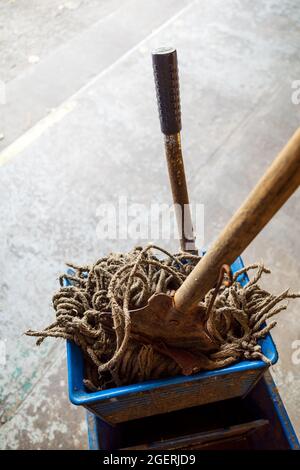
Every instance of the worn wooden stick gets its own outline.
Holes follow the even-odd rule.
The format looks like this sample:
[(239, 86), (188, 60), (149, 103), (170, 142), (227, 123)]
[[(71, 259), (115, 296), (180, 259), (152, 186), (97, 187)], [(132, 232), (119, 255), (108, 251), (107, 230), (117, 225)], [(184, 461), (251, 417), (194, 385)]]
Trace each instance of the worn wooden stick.
[(181, 120), (180, 97), (177, 58), (176, 50), (172, 48), (160, 48), (153, 51), (152, 56), (153, 67), (157, 98), (159, 114), (160, 118), (161, 130), (164, 135), (166, 156), (169, 176), (173, 197), (177, 222), (180, 238), (181, 250), (197, 254), (190, 208), (181, 145), (180, 131), (182, 127)]
[(207, 253), (199, 262), (175, 294), (174, 300), (176, 311), (187, 312), (200, 302), (216, 282), (220, 268), (224, 264), (231, 264), (246, 248), (300, 185), (300, 127), (276, 158), (237, 212), (236, 212)]

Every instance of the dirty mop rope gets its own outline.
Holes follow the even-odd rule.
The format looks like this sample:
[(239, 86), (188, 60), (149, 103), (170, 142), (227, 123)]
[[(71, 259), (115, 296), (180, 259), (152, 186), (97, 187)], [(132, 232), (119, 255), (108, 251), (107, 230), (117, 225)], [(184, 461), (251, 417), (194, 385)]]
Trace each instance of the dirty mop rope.
[[(152, 294), (161, 292), (171, 294), (181, 285), (201, 257), (185, 253), (173, 255), (161, 248), (149, 245), (145, 248), (138, 247), (126, 254), (113, 253), (106, 257), (100, 259), (92, 266), (79, 267), (72, 264), (67, 264), (75, 273), (71, 275), (65, 274), (60, 278), (61, 288), (53, 297), (53, 305), (56, 312), (56, 321), (41, 331), (27, 331), (26, 335), (39, 337), (37, 344), (41, 344), (46, 337), (61, 337), (75, 342), (84, 351), (85, 363), (85, 385), (92, 391), (117, 385), (128, 384), (149, 379), (178, 375), (181, 371), (179, 366), (173, 359), (159, 351), (152, 344), (144, 344), (131, 335), (130, 310), (145, 306)], [(300, 297), (299, 294), (291, 294), (288, 289), (276, 297), (257, 286), (263, 273), (271, 273), (261, 264), (253, 264), (235, 273), (231, 284), (222, 285), (217, 294), (213, 288), (205, 297), (204, 304), (207, 310), (206, 327), (208, 333), (219, 345), (218, 351), (208, 354), (203, 354), (203, 370), (211, 370), (226, 366), (240, 359), (261, 359), (268, 362), (258, 343), (276, 324), (275, 320), (265, 326), (266, 320), (286, 309), (287, 305), (277, 305), (285, 299)], [(239, 276), (251, 270), (256, 270), (256, 274), (244, 288), (238, 281)], [(163, 260), (153, 254), (153, 249), (166, 255)], [(72, 284), (63, 288), (64, 280)]]

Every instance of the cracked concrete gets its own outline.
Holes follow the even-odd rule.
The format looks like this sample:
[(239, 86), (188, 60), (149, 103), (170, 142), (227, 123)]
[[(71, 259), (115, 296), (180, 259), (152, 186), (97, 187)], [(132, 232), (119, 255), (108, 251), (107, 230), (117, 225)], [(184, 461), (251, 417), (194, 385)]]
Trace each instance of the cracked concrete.
[[(191, 200), (205, 205), (205, 245), (212, 241), (264, 170), (299, 124), (300, 107), (291, 102), (292, 81), (300, 78), (298, 55), (298, 34), (300, 19), (300, 7), (296, 0), (277, 0), (245, 2), (240, 0), (185, 0), (149, 1), (140, 5), (134, 0), (108, 2), (104, 0), (25, 2), (4, 1), (0, 6), (1, 19), (0, 79), (7, 83), (7, 105), (0, 105), (0, 132), (6, 136), (0, 142), (1, 239), (0, 250), (0, 302), (1, 324), (0, 340), (5, 340), (6, 365), (0, 365), (0, 448), (87, 448), (87, 440), (84, 412), (68, 403), (64, 343), (50, 339), (37, 349), (32, 338), (21, 335), (28, 328), (41, 328), (52, 320), (51, 298), (66, 260), (87, 264), (111, 250), (127, 250), (140, 240), (99, 241), (96, 230), (99, 220), (97, 209), (101, 203), (111, 202), (117, 205), (119, 196), (127, 196), (129, 202), (171, 202), (170, 193), (157, 114), (150, 57), (151, 49), (162, 44), (173, 44), (178, 48), (183, 115), (183, 147)], [(268, 280), (268, 289), (278, 292), (287, 286), (299, 291), (299, 194), (295, 194), (243, 255), (247, 263), (263, 259), (273, 274)], [(295, 341), (300, 340), (299, 303), (295, 300), (281, 317), (273, 334), (281, 360), (272, 370), (296, 431), (300, 434), (299, 408), (300, 366), (293, 358)], [(177, 248), (175, 242), (161, 241), (170, 250)]]

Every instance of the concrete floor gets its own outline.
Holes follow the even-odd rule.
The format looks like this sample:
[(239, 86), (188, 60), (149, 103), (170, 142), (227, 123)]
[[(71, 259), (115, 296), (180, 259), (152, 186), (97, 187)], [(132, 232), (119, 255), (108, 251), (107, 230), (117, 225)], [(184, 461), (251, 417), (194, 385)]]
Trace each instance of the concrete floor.
[[(22, 2), (3, 0), (0, 6), (0, 78), (6, 85), (6, 104), (0, 104), (0, 178), (1, 205), (0, 282), (1, 339), (6, 348), (6, 365), (0, 365), (0, 391), (1, 409), (0, 448), (13, 449), (87, 448), (84, 412), (68, 404), (64, 343), (50, 339), (37, 349), (33, 340), (22, 335), (27, 328), (42, 328), (52, 321), (51, 298), (66, 260), (82, 263), (92, 262), (109, 251), (130, 249), (135, 240), (100, 241), (96, 234), (98, 204), (109, 202), (117, 204), (119, 195), (128, 196), (129, 202), (171, 202), (155, 100), (150, 55), (151, 50), (158, 45), (171, 44), (178, 47), (183, 117), (183, 145), (191, 200), (205, 205), (205, 244), (213, 240), (263, 171), (299, 125), (300, 107), (291, 103), (292, 81), (300, 79), (299, 50), (300, 6), (298, 0), (269, 0), (265, 2), (238, 0), (150, 0), (143, 2), (136, 0), (55, 0)], [(300, 195), (298, 191), (244, 254), (245, 263), (263, 259), (273, 272), (268, 281), (268, 289), (277, 292), (287, 287), (299, 292), (300, 265), (299, 210)], [(295, 359), (295, 348), (300, 338), (299, 301), (294, 301), (281, 317), (273, 334), (281, 358), (272, 371), (298, 435), (300, 435), (300, 361)], [(176, 243), (165, 243), (166, 248), (176, 249)]]

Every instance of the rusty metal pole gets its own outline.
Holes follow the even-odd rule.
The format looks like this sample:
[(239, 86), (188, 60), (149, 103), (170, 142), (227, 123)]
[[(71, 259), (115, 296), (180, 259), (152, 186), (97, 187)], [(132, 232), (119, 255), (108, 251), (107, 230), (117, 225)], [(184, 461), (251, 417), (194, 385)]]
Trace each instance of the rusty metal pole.
[(180, 133), (182, 127), (181, 122), (180, 96), (179, 87), (177, 56), (176, 48), (158, 48), (152, 52), (152, 58), (154, 75), (161, 130), (164, 135), (165, 149), (175, 211), (180, 238), (180, 245), (182, 250), (196, 254), (198, 253), (196, 247), (190, 208), (182, 153)]

